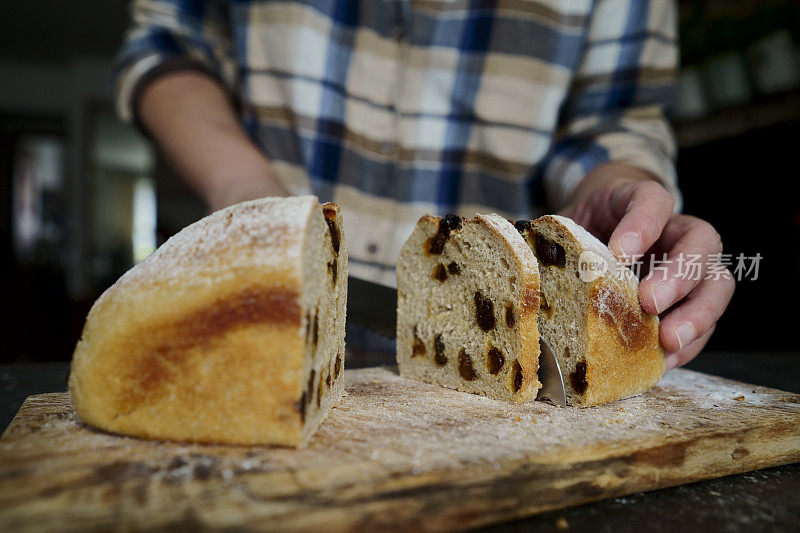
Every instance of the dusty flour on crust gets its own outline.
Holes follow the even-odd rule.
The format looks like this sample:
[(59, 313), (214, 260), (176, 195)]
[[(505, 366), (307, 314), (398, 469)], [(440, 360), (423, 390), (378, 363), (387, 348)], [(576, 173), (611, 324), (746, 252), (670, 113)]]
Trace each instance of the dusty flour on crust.
[[(305, 214), (309, 211), (309, 201), (316, 202), (316, 198), (307, 196), (288, 198), (266, 198), (242, 203), (218, 211), (189, 226), (169, 239), (155, 252), (132, 270), (120, 278), (119, 285), (131, 283), (145, 283), (156, 278), (162, 282), (173, 279), (186, 280), (187, 276), (201, 269), (211, 274), (217, 269), (233, 270), (241, 266), (261, 266), (267, 268), (290, 262), (301, 263), (303, 250), (302, 243), (295, 238), (306, 224)], [(264, 224), (264, 211), (268, 211), (273, 222)], [(223, 251), (237, 249), (236, 253), (227, 254)]]
[[(628, 328), (621, 323), (619, 318), (613, 309), (621, 306), (630, 307), (631, 305), (626, 299), (624, 295), (624, 288), (619, 285), (613, 278), (603, 278), (604, 282), (599, 284), (596, 290), (596, 296), (595, 303), (599, 319), (606, 319), (612, 322), (616, 331), (623, 339), (626, 345), (632, 344), (632, 340), (628, 334)], [(610, 302), (613, 300), (619, 302), (617, 306), (613, 306)]]
[(477, 215), (491, 225), (503, 238), (513, 250), (517, 251), (516, 259), (522, 264), (523, 268), (529, 270), (538, 271), (538, 264), (534, 255), (525, 253), (527, 246), (513, 225), (499, 215), (494, 213), (487, 215)]

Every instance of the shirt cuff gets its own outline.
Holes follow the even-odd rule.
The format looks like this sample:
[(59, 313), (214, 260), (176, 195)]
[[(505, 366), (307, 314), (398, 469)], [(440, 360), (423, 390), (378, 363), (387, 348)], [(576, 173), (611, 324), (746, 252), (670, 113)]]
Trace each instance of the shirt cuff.
[(119, 116), (123, 121), (135, 123), (141, 131), (145, 131), (139, 120), (139, 108), (140, 100), (145, 88), (156, 79), (166, 74), (183, 71), (196, 71), (207, 75), (219, 83), (223, 83), (218, 75), (201, 62), (184, 56), (174, 56), (166, 57), (156, 54), (145, 57), (128, 67), (119, 77), (116, 89), (116, 109)]
[(682, 195), (677, 184), (677, 178), (673, 159), (654, 146), (651, 142), (643, 138), (637, 138), (625, 133), (610, 133), (575, 146), (561, 155), (556, 155), (548, 166), (544, 181), (547, 196), (552, 208), (556, 210), (566, 205), (575, 189), (584, 177), (594, 168), (602, 164), (612, 162), (623, 163), (646, 171), (665, 187), (675, 200), (675, 212), (682, 210)]

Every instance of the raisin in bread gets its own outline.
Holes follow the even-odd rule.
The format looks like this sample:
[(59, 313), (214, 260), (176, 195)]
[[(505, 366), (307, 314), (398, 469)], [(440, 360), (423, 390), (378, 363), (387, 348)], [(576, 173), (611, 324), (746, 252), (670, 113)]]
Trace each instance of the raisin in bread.
[(217, 443), (298, 445), (307, 439), (343, 393), (344, 327), (347, 286), (347, 256), (338, 206), (331, 204), (320, 205), (314, 196), (288, 198), (267, 198), (231, 206), (192, 224), (164, 243), (156, 252), (125, 274), (97, 300), (90, 312), (73, 357), (69, 386), (76, 413), (86, 423), (109, 431), (152, 438)]
[(397, 338), (397, 359), (401, 375), (464, 391), (516, 402), (522, 402), (534, 398), (540, 386), (537, 377), (539, 347), (536, 320), (539, 302), (539, 278), (535, 257), (511, 224), (498, 215), (478, 215), (472, 220), (463, 220), (453, 214), (443, 218), (423, 216), (401, 250), (397, 265), (398, 307)]
[[(638, 300), (638, 281), (630, 269), (618, 262), (607, 247), (582, 227), (566, 217), (547, 215), (533, 221), (518, 221), (515, 225), (538, 258), (541, 281), (541, 294), (538, 326), (541, 335), (550, 345), (559, 361), (564, 378), (568, 404), (588, 406), (610, 402), (640, 393), (657, 383), (664, 372), (664, 355), (659, 343), (659, 319), (643, 311)], [(591, 270), (587, 261), (594, 262), (595, 268)]]

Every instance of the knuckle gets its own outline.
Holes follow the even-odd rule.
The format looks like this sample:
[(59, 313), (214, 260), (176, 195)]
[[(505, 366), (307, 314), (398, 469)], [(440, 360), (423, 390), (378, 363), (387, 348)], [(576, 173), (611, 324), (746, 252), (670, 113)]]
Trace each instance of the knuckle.
[(695, 224), (699, 219), (693, 216), (679, 213), (673, 215), (671, 221), (675, 226), (676, 230), (681, 234), (688, 234), (695, 230), (694, 229)]
[(716, 231), (712, 225), (708, 222), (701, 219), (697, 219), (695, 223), (699, 231), (702, 235), (712, 241), (716, 232)]
[(673, 196), (661, 183), (651, 182), (651, 187), (653, 191), (653, 195), (657, 198), (659, 203), (664, 206), (668, 207), (668, 211), (672, 213), (676, 204), (676, 200)]
[(649, 200), (661, 206), (667, 206), (670, 213), (674, 210), (675, 203), (675, 199), (663, 185), (654, 181), (649, 181), (647, 182), (643, 182), (640, 186), (640, 194)]
[(719, 313), (716, 305), (706, 299), (696, 301), (696, 305), (691, 317), (692, 321), (696, 325), (698, 335), (702, 335), (712, 328), (716, 321)]
[(702, 237), (708, 249), (711, 253), (718, 253), (722, 251), (722, 242), (720, 234), (717, 231), (709, 222), (701, 219), (696, 219), (697, 230)]
[(653, 217), (643, 216), (640, 224), (644, 239), (649, 243), (654, 242), (660, 235), (663, 228), (661, 224)]
[(640, 186), (642, 191), (648, 195), (653, 196), (660, 196), (663, 192), (667, 192), (661, 184), (654, 181), (649, 180), (641, 182)]

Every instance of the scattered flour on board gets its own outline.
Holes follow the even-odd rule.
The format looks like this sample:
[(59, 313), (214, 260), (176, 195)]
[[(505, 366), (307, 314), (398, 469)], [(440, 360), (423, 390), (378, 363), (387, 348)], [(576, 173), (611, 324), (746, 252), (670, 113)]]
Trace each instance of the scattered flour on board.
[(656, 443), (708, 434), (718, 427), (727, 433), (759, 424), (759, 417), (800, 417), (798, 396), (712, 377), (686, 370), (671, 371), (649, 392), (610, 404), (587, 408), (559, 408), (540, 401), (517, 405), (402, 378), (385, 368), (345, 371), (348, 394), (334, 409), (307, 446), (301, 449), (226, 446), (159, 442), (110, 434), (88, 428), (75, 418), (66, 394), (45, 395), (41, 409), (0, 441), (0, 454), (14, 454), (17, 458), (37, 457), (36, 470), (57, 469), (79, 456), (99, 462), (120, 475), (157, 477), (173, 483), (211, 479), (232, 480), (241, 475), (270, 472), (289, 472), (298, 484), (309, 485), (320, 483), (318, 472), (345, 467), (348, 476), (370, 475), (375, 472), (419, 473), (473, 467), (482, 472), (512, 461), (548, 461), (577, 459), (600, 450), (605, 454), (639, 449), (650, 440)]

